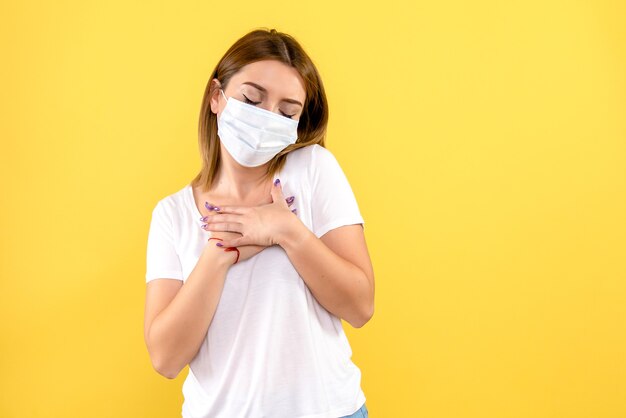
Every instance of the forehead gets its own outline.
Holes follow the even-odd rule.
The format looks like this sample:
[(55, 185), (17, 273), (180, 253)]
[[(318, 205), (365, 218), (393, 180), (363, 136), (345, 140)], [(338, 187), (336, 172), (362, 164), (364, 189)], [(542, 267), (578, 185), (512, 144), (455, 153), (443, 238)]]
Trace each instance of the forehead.
[(238, 85), (249, 80), (267, 89), (270, 95), (275, 94), (281, 97), (296, 99), (304, 102), (306, 94), (304, 81), (296, 69), (276, 60), (264, 60), (248, 64), (241, 68), (230, 80)]

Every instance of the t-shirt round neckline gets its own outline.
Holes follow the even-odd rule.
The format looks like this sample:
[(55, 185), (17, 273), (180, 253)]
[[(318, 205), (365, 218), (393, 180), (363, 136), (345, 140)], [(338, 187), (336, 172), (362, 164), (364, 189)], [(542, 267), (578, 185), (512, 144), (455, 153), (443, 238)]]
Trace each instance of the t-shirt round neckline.
[[(200, 222), (204, 222), (200, 220), (204, 215), (200, 211), (197, 206), (193, 193), (193, 188), (190, 182), (186, 187), (187, 189), (188, 203), (190, 204), (196, 218)], [(279, 179), (281, 174), (283, 170), (282, 169), (273, 175), (272, 184), (278, 177)]]
[(195, 202), (195, 199), (193, 193), (193, 188), (191, 184), (189, 184), (185, 187), (189, 190), (187, 190), (188, 198), (188, 202), (191, 206), (193, 211), (196, 216), (197, 220), (201, 222), (200, 219), (204, 216), (199, 210)]

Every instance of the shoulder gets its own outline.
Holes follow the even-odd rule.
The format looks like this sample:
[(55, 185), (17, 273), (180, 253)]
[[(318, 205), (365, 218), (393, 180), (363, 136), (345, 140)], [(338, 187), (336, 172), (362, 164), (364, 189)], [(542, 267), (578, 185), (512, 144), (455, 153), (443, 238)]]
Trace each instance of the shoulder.
[(313, 144), (291, 151), (287, 156), (288, 164), (298, 167), (307, 167), (315, 170), (322, 166), (335, 165), (337, 164), (337, 160), (332, 152), (326, 148), (318, 144)]
[(180, 213), (180, 209), (184, 206), (185, 202), (185, 195), (188, 191), (187, 188), (191, 186), (185, 185), (184, 187), (173, 193), (166, 195), (158, 200), (157, 201), (153, 209), (153, 213), (158, 213), (166, 215), (169, 217), (173, 217), (175, 214)]

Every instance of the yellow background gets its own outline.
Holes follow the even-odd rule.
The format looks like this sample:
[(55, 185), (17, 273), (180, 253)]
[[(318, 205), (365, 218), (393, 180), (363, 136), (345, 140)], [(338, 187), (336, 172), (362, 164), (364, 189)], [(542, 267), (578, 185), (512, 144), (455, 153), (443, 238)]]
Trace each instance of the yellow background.
[(157, 200), (182, 188), (198, 170), (197, 121), (203, 89), (218, 59), (236, 39), (255, 27), (272, 27), (294, 35), (313, 58), (323, 76), (332, 110), (327, 144), (345, 170), (359, 202), (376, 274), (376, 310), (373, 319), (360, 330), (343, 323), (362, 374), (370, 417), (486, 418), (521, 417), (616, 418), (626, 416), (626, 9), (621, 1), (322, 2), (240, 2), (18, 1), (0, 4), (1, 81), (0, 352), (0, 417), (179, 417), (186, 369), (173, 381), (153, 371), (143, 339), (146, 242), (151, 212)]

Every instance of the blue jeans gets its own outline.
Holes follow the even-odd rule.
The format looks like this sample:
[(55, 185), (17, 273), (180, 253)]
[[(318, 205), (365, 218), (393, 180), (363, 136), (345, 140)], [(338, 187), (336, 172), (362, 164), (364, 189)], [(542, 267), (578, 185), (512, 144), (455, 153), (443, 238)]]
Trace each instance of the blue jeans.
[(365, 402), (358, 411), (348, 416), (344, 416), (339, 418), (368, 418), (368, 412)]

